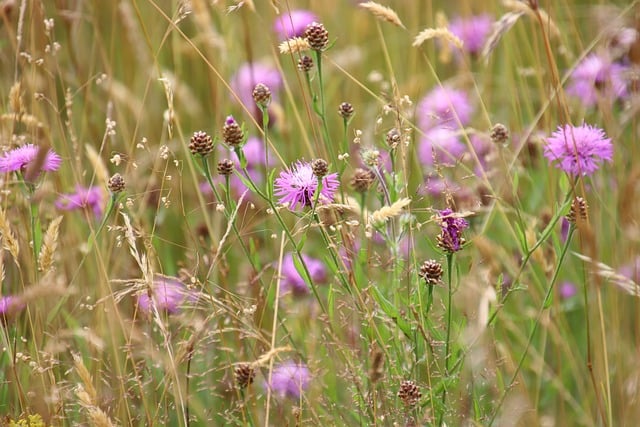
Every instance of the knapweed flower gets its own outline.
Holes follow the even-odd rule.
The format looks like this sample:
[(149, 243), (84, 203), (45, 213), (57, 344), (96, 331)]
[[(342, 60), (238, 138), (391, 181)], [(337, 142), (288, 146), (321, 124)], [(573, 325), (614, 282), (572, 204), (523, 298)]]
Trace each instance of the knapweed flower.
[(178, 313), (183, 303), (195, 300), (195, 295), (177, 278), (161, 275), (156, 275), (150, 290), (146, 290), (138, 296), (137, 302), (141, 311), (147, 314), (154, 314), (153, 306), (155, 306), (158, 312), (172, 314)]
[(443, 127), (437, 127), (428, 131), (421, 137), (418, 149), (418, 156), (422, 164), (429, 165), (433, 165), (435, 160), (436, 162), (447, 165), (453, 165), (459, 160), (467, 150), (466, 146), (459, 138), (456, 132), (450, 129)]
[[(281, 172), (274, 184), (275, 190), (274, 194), (278, 197), (281, 204), (288, 204), (290, 210), (296, 210), (299, 204), (301, 208), (313, 206), (312, 205), (315, 200), (318, 186), (318, 178), (314, 175), (311, 164), (307, 162), (299, 161), (289, 168)], [(335, 193), (340, 185), (337, 173), (331, 173), (322, 178), (322, 184), (318, 200), (320, 203), (325, 204), (333, 201)]]
[[(309, 293), (309, 288), (305, 281), (295, 266), (293, 257), (297, 256), (292, 253), (288, 253), (284, 258), (282, 264), (280, 288), (281, 294), (290, 293), (294, 295), (304, 295)], [(318, 284), (325, 283), (327, 279), (327, 274), (326, 267), (322, 261), (303, 254), (302, 257), (312, 280), (314, 284)]]
[(98, 218), (102, 216), (106, 202), (106, 195), (102, 187), (96, 186), (88, 187), (76, 186), (76, 193), (71, 193), (63, 194), (56, 200), (55, 205), (58, 209), (65, 210), (72, 210), (89, 208), (93, 211), (94, 215)]
[(466, 92), (446, 86), (437, 86), (427, 94), (418, 102), (417, 109), (417, 122), (419, 127), (424, 131), (440, 126), (455, 130), (462, 126), (466, 126), (470, 121), (474, 108)]
[(566, 125), (560, 127), (547, 139), (547, 143), (544, 149), (544, 155), (550, 162), (557, 162), (555, 166), (574, 176), (580, 175), (584, 176), (593, 174), (604, 160), (611, 162), (613, 154), (613, 145), (602, 129), (585, 124), (578, 126)]
[(288, 361), (274, 367), (271, 376), (270, 383), (265, 383), (265, 387), (271, 389), (272, 392), (281, 397), (290, 397), (288, 398), (299, 400), (303, 392), (309, 385), (311, 377), (308, 367), (303, 362), (297, 363), (292, 361)]
[[(11, 172), (25, 170), (29, 167), (29, 165), (37, 159), (40, 148), (33, 144), (30, 143), (6, 152), (0, 159), (0, 172)], [(52, 150), (50, 148), (45, 156), (44, 160), (41, 167), (41, 171), (56, 171), (60, 166), (62, 161), (61, 157)]]
[(627, 83), (624, 78), (624, 74), (627, 68), (623, 65), (611, 61), (608, 57), (593, 53), (583, 59), (581, 63), (576, 67), (571, 76), (570, 82), (567, 88), (567, 93), (581, 100), (582, 104), (586, 107), (592, 107), (596, 105), (599, 100), (613, 101), (624, 98), (628, 95), (627, 88)]
[(482, 14), (481, 15), (473, 16), (467, 18), (457, 17), (452, 20), (449, 25), (449, 31), (463, 41), (463, 49), (471, 55), (476, 56), (480, 54), (487, 39), (492, 30), (493, 19), (490, 15)]
[(440, 223), (441, 231), (437, 238), (438, 246), (445, 251), (450, 253), (459, 251), (466, 240), (462, 237), (462, 233), (469, 225), (465, 219), (458, 216), (449, 208), (437, 212), (439, 213), (437, 219)]
[(276, 18), (273, 28), (276, 33), (277, 33), (280, 40), (284, 40), (295, 37), (300, 37), (304, 36), (305, 30), (308, 25), (318, 20), (317, 16), (312, 12), (307, 10), (300, 9), (298, 10), (293, 10), (289, 13), (282, 14)]
[(278, 70), (273, 67), (259, 63), (246, 63), (241, 66), (230, 80), (230, 86), (235, 93), (240, 99), (243, 104), (248, 107), (256, 106), (253, 97), (253, 91), (257, 83), (261, 83), (268, 87), (272, 93), (272, 98), (275, 99), (279, 90), (282, 86), (283, 80)]

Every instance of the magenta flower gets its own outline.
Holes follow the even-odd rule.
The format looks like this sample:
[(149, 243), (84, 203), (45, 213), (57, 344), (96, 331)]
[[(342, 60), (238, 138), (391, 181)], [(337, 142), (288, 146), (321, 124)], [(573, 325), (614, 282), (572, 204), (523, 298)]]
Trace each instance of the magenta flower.
[(596, 105), (599, 100), (604, 100), (613, 101), (624, 98), (628, 95), (627, 88), (627, 83), (624, 78), (624, 73), (628, 68), (620, 64), (613, 62), (608, 58), (604, 56), (593, 53), (583, 59), (581, 63), (577, 66), (571, 76), (571, 80), (567, 88), (568, 94), (580, 99), (585, 107), (592, 107)]
[(417, 120), (419, 128), (426, 131), (437, 126), (442, 126), (451, 129), (457, 129), (461, 126), (465, 126), (469, 123), (474, 110), (468, 96), (464, 91), (451, 88), (447, 86), (437, 86), (421, 99), (417, 106)]
[(98, 218), (102, 216), (106, 202), (106, 195), (103, 188), (98, 186), (93, 186), (88, 188), (80, 186), (76, 186), (76, 193), (71, 193), (63, 194), (56, 200), (55, 205), (58, 209), (65, 210), (72, 210), (89, 208), (93, 210), (94, 215)]
[(299, 400), (303, 392), (309, 385), (311, 378), (308, 367), (303, 362), (297, 363), (292, 361), (288, 361), (274, 367), (271, 376), (270, 382), (265, 384), (265, 388), (270, 388), (272, 392), (282, 397), (290, 397), (288, 398)]
[[(289, 253), (284, 257), (281, 271), (282, 277), (280, 284), (281, 294), (290, 293), (297, 295), (304, 295), (309, 293), (309, 288), (301, 275), (297, 270), (295, 266), (293, 257), (297, 255)], [(327, 272), (324, 263), (320, 260), (303, 254), (302, 257), (314, 284), (326, 283), (327, 278)]]
[(458, 137), (455, 131), (442, 127), (436, 127), (429, 130), (421, 137), (418, 149), (418, 156), (423, 165), (434, 165), (434, 152), (435, 154), (435, 159), (438, 163), (446, 165), (454, 165), (463, 155), (467, 151), (467, 147)]
[(165, 312), (169, 314), (175, 314), (179, 311), (183, 303), (195, 300), (195, 294), (191, 293), (187, 287), (177, 278), (160, 275), (155, 276), (152, 287), (150, 291), (151, 295), (146, 291), (138, 295), (137, 303), (141, 311), (147, 314), (154, 314), (153, 305), (160, 312)]
[(25, 304), (21, 298), (16, 296), (7, 295), (7, 296), (0, 297), (0, 321), (5, 322), (13, 317), (25, 308)]
[(473, 56), (480, 54), (487, 39), (492, 30), (493, 19), (490, 15), (484, 14), (467, 18), (457, 17), (452, 20), (449, 25), (449, 30), (460, 39), (463, 41), (463, 49)]
[[(0, 172), (11, 172), (24, 170), (37, 158), (39, 149), (36, 145), (30, 143), (23, 146), (11, 150), (5, 153), (0, 159)], [(58, 169), (62, 161), (61, 157), (52, 150), (50, 148), (42, 165), (42, 171), (54, 171)]]
[(544, 155), (550, 162), (557, 161), (556, 167), (574, 176), (580, 175), (584, 176), (593, 174), (604, 160), (611, 162), (613, 154), (613, 145), (602, 129), (585, 124), (577, 127), (567, 124), (558, 128), (547, 140), (547, 144), (544, 148)]
[(311, 11), (299, 9), (301, 10), (293, 10), (288, 14), (284, 14), (277, 16), (273, 27), (279, 38), (283, 40), (290, 38), (303, 36), (308, 25), (314, 22), (319, 22), (318, 17)]
[(575, 285), (573, 283), (566, 281), (561, 284), (559, 288), (559, 293), (562, 299), (567, 299), (572, 297), (577, 294), (577, 289)]
[(278, 70), (273, 67), (258, 63), (246, 63), (241, 66), (230, 80), (230, 86), (235, 93), (240, 99), (243, 104), (248, 107), (255, 106), (253, 95), (253, 89), (257, 83), (261, 83), (265, 85), (271, 90), (273, 100), (277, 98), (277, 93), (282, 86), (283, 80)]
[(438, 246), (447, 252), (456, 252), (460, 250), (465, 241), (461, 233), (469, 226), (468, 222), (463, 218), (459, 217), (449, 208), (447, 208), (438, 212), (438, 220), (442, 231), (438, 237)]
[[(278, 178), (275, 179), (274, 186), (275, 190), (274, 194), (278, 197), (281, 204), (288, 204), (290, 210), (296, 210), (299, 204), (302, 208), (311, 206), (315, 200), (318, 183), (318, 179), (314, 174), (310, 163), (299, 161), (289, 168), (281, 172)], [(320, 193), (318, 197), (319, 202), (325, 204), (333, 201), (335, 193), (340, 185), (337, 173), (332, 173), (322, 177), (322, 185)]]

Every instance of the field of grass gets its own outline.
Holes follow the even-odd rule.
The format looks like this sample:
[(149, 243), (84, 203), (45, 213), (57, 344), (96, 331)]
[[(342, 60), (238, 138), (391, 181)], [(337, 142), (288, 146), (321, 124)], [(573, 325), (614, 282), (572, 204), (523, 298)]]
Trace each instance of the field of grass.
[(0, 2), (0, 425), (191, 426), (633, 426), (640, 417), (640, 146), (640, 0), (588, 0), (380, 0), (376, 2), (349, 0), (5, 0)]

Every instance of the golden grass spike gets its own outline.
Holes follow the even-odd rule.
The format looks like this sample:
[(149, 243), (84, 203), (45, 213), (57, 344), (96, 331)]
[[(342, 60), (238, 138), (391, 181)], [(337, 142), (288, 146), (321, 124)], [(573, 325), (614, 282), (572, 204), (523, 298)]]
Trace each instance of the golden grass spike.
[(412, 46), (417, 47), (421, 45), (426, 41), (435, 38), (439, 38), (451, 43), (459, 49), (462, 49), (464, 44), (463, 41), (452, 33), (446, 28), (427, 28), (419, 33), (414, 39)]
[(38, 265), (39, 271), (46, 272), (52, 269), (54, 256), (58, 248), (59, 227), (63, 217), (59, 216), (51, 221), (44, 235), (41, 249), (38, 258)]
[(394, 10), (388, 7), (384, 6), (372, 1), (367, 1), (367, 2), (359, 4), (359, 6), (370, 11), (375, 17), (379, 19), (393, 24), (406, 30), (406, 28)]
[(3, 210), (0, 210), (0, 236), (2, 239), (2, 243), (3, 247), (7, 249), (13, 257), (16, 264), (18, 263), (19, 249), (19, 244), (12, 231), (9, 223)]
[(310, 46), (306, 38), (299, 37), (295, 37), (284, 41), (279, 44), (279, 50), (281, 54), (288, 54), (297, 53), (305, 51), (310, 50)]
[(403, 198), (395, 202), (389, 206), (385, 206), (378, 210), (373, 212), (370, 216), (370, 223), (385, 223), (389, 219), (398, 215), (403, 212), (403, 209), (411, 203), (411, 199), (407, 198)]

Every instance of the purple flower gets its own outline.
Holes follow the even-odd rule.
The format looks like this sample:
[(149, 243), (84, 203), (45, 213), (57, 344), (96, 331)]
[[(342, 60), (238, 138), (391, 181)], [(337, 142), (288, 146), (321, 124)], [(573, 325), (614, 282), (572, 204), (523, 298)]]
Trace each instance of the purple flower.
[(640, 283), (640, 256), (636, 256), (634, 260), (620, 268), (620, 273), (627, 278), (637, 283)]
[(467, 18), (457, 17), (452, 20), (449, 25), (449, 30), (460, 39), (463, 41), (463, 49), (473, 56), (480, 55), (486, 40), (492, 30), (493, 19), (490, 15), (484, 14)]
[(294, 399), (300, 399), (303, 391), (308, 387), (310, 380), (310, 373), (308, 367), (303, 363), (298, 363), (291, 361), (287, 361), (275, 367), (272, 372), (270, 382), (265, 384), (265, 387), (281, 397), (288, 397)]
[[(274, 186), (275, 190), (274, 194), (278, 197), (281, 204), (288, 204), (290, 210), (295, 210), (299, 204), (302, 208), (313, 205), (318, 184), (318, 179), (314, 174), (310, 163), (299, 161), (289, 168), (281, 172), (278, 178), (275, 179)], [(337, 173), (331, 173), (322, 178), (322, 185), (318, 201), (323, 204), (334, 201), (334, 195), (340, 185)]]
[[(30, 143), (20, 147), (16, 148), (5, 153), (0, 159), (0, 172), (8, 172), (19, 171), (27, 168), (38, 156), (39, 148), (35, 145)], [(58, 169), (62, 161), (61, 157), (52, 150), (50, 148), (41, 167), (41, 171), (54, 171)]]
[[(138, 306), (142, 312), (149, 314), (153, 314), (153, 304), (159, 312), (166, 312), (170, 314), (174, 314), (178, 312), (181, 305), (188, 300), (194, 301), (195, 297), (179, 279), (172, 277), (160, 275), (156, 275), (151, 288), (149, 292), (145, 292), (138, 295)], [(150, 292), (152, 297), (151, 299), (149, 293)]]
[[(289, 253), (283, 258), (282, 271), (282, 277), (280, 285), (281, 295), (290, 292), (295, 295), (303, 295), (309, 293), (309, 288), (303, 278), (297, 270), (294, 263), (294, 254)], [(325, 264), (320, 260), (303, 254), (302, 257), (314, 284), (324, 283), (327, 279), (327, 274)]]
[(434, 165), (434, 151), (435, 153), (435, 160), (439, 163), (447, 165), (453, 165), (460, 159), (467, 149), (466, 145), (460, 141), (455, 131), (442, 127), (436, 127), (429, 130), (421, 137), (418, 149), (418, 156), (423, 165)]
[(624, 79), (624, 73), (628, 67), (613, 62), (608, 58), (604, 56), (593, 53), (583, 59), (581, 63), (577, 66), (571, 76), (571, 80), (567, 88), (567, 93), (580, 99), (585, 107), (591, 107), (596, 105), (599, 100), (604, 99), (611, 101), (628, 96), (626, 81)]
[(457, 129), (461, 126), (465, 126), (469, 123), (474, 110), (468, 96), (464, 91), (451, 88), (447, 86), (437, 86), (421, 99), (417, 106), (417, 119), (418, 125), (424, 132), (437, 126), (442, 126), (451, 129)]
[(279, 38), (283, 40), (290, 38), (303, 36), (308, 25), (314, 22), (319, 22), (318, 17), (311, 11), (299, 9), (301, 10), (293, 10), (288, 14), (279, 15), (276, 19), (273, 27)]
[(93, 210), (94, 214), (98, 218), (102, 216), (105, 206), (106, 201), (105, 197), (105, 193), (102, 187), (94, 186), (88, 188), (81, 186), (76, 186), (76, 193), (71, 193), (63, 194), (56, 200), (55, 205), (58, 209), (65, 210), (72, 210), (90, 208)]
[(255, 103), (253, 97), (253, 89), (257, 83), (261, 83), (265, 85), (271, 90), (272, 98), (277, 98), (277, 93), (282, 85), (282, 77), (277, 69), (260, 63), (246, 63), (241, 66), (230, 80), (230, 86), (235, 93), (240, 99), (243, 104), (248, 107), (255, 107)]
[(9, 296), (0, 297), (0, 321), (4, 322), (16, 315), (17, 313), (25, 308), (25, 304), (20, 297), (8, 295)]
[(567, 299), (572, 297), (577, 293), (577, 289), (575, 285), (572, 283), (567, 281), (562, 283), (559, 288), (559, 293), (562, 299)]
[(463, 218), (459, 217), (449, 208), (447, 208), (438, 212), (438, 220), (442, 231), (438, 237), (438, 246), (448, 252), (456, 252), (460, 250), (465, 241), (461, 233), (469, 226), (468, 222)]
[(571, 175), (591, 175), (598, 169), (603, 160), (612, 161), (613, 151), (613, 145), (602, 129), (585, 124), (577, 127), (567, 124), (558, 128), (547, 140), (547, 144), (544, 148), (544, 155), (550, 162), (557, 161), (556, 166)]

